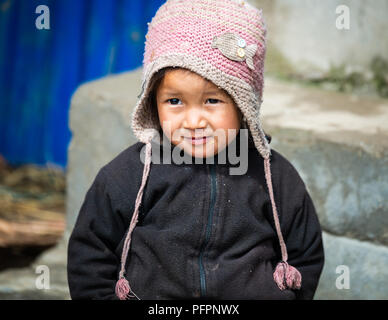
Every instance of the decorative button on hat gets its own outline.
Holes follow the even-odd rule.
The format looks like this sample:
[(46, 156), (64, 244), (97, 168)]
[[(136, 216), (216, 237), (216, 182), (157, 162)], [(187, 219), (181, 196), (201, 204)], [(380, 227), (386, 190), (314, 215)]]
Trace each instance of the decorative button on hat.
[(242, 48), (238, 48), (237, 51), (237, 55), (242, 58), (245, 56), (245, 50)]
[(238, 39), (238, 44), (241, 48), (245, 48), (246, 46), (246, 42), (243, 38), (239, 38), (241, 39)]

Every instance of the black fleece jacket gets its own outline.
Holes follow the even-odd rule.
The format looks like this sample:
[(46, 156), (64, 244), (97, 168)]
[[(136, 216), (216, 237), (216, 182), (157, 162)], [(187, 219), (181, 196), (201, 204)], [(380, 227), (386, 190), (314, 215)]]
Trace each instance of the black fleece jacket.
[[(298, 269), (302, 276), (301, 290), (279, 290), (273, 278), (274, 267), (282, 259), (275, 229), (270, 200), (265, 180), (263, 159), (250, 141), (247, 173), (243, 175), (229, 175), (230, 163), (222, 164), (152, 164), (140, 208), (139, 221), (132, 235), (132, 241), (126, 264), (126, 276), (134, 293), (142, 299), (313, 299), (324, 263), (324, 256), (321, 229), (312, 200), (301, 178), (292, 164), (272, 148), (271, 161), (272, 183), (282, 231), (288, 252), (288, 263)], [(145, 144), (138, 142), (126, 149), (101, 169), (87, 192), (68, 244), (68, 281), (72, 299), (116, 299), (115, 286), (120, 268), (120, 260), (124, 240), (134, 209), (135, 201), (141, 182), (144, 165), (140, 159), (140, 152)]]

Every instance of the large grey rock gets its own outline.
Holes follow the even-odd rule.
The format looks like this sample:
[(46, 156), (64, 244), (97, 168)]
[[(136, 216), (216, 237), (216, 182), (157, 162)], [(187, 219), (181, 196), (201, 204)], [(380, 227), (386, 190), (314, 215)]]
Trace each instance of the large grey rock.
[[(35, 260), (32, 264), (27, 267), (13, 269), (13, 268), (5, 270), (0, 273), (0, 300), (18, 300), (22, 299), (33, 300), (66, 300), (70, 299), (67, 278), (67, 271), (66, 266), (67, 256), (66, 251), (67, 245), (66, 241), (60, 241), (57, 246), (45, 252)], [(44, 282), (42, 277), (47, 277)], [(48, 286), (42, 286), (45, 282)]]
[(318, 300), (335, 299), (342, 300), (371, 299), (388, 299), (388, 270), (386, 267), (388, 263), (388, 248), (384, 246), (374, 245), (370, 243), (346, 238), (347, 237), (338, 237), (325, 233), (323, 234), (324, 246), (326, 255), (324, 269), (314, 299)]
[(79, 87), (72, 97), (70, 113), (70, 126), (72, 137), (68, 152), (67, 175), (67, 229), (64, 237), (68, 237), (73, 227), (86, 192), (96, 175), (99, 169), (127, 147), (136, 141), (130, 128), (131, 114), (141, 90), (141, 68), (131, 72), (127, 72), (87, 83)]
[[(296, 168), (305, 182), (314, 202), (324, 233), (325, 265), (315, 299), (388, 299), (388, 287), (386, 266), (388, 262), (388, 204), (386, 200), (388, 195), (388, 105), (388, 101), (375, 98), (359, 97), (304, 87), (299, 85), (279, 82), (267, 78), (262, 112), (264, 129), (273, 136), (272, 147), (286, 156)], [(342, 266), (348, 267), (350, 278), (350, 289), (337, 288), (336, 283), (342, 272)]]
[(313, 199), (322, 225), (328, 231), (333, 234), (342, 235), (388, 245), (388, 204), (386, 200), (388, 196), (388, 163), (387, 158), (377, 158), (357, 148), (330, 142), (316, 138), (306, 133), (304, 139), (298, 131), (300, 137), (297, 142), (293, 141), (288, 137), (295, 136), (295, 130), (282, 129), (271, 131), (275, 136), (273, 145), (276, 150), (280, 150), (294, 165), (306, 183)]
[(307, 186), (313, 199), (323, 228), (331, 233), (388, 245), (388, 204), (386, 200), (388, 196), (388, 128), (388, 101), (374, 98), (357, 98), (345, 95), (276, 82), (268, 80), (264, 96), (263, 115), (265, 128), (273, 136), (272, 147), (287, 157), (297, 169)]

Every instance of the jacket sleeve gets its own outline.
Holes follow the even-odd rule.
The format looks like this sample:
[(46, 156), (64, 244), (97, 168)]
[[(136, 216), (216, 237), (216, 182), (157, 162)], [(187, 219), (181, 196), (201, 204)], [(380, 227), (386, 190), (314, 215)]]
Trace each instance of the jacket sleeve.
[(126, 231), (125, 227), (127, 224), (120, 213), (112, 207), (112, 201), (107, 182), (106, 175), (103, 167), (97, 175), (93, 183), (87, 192), (82, 205), (76, 222), (68, 243), (68, 263), (67, 268), (70, 293), (72, 299), (117, 299), (115, 292), (115, 286), (117, 279), (118, 270), (120, 263), (120, 258), (115, 252)]
[(321, 227), (317, 216), (315, 208), (309, 193), (305, 190), (304, 196), (300, 207), (296, 212), (294, 216), (285, 240), (288, 252), (288, 263), (298, 269), (302, 276), (302, 281), (301, 288), (295, 291), (296, 299), (313, 299), (320, 277), (324, 262), (324, 252), (323, 248)]

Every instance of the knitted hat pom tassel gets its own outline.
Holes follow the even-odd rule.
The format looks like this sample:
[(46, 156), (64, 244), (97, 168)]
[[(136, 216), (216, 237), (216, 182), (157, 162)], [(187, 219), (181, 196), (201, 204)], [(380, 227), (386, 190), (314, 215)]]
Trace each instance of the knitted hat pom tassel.
[(121, 277), (116, 283), (115, 292), (117, 297), (121, 300), (125, 300), (130, 296), (129, 294), (131, 290), (129, 284), (129, 283), (125, 277)]
[(278, 215), (274, 199), (270, 167), (270, 161), (269, 157), (264, 159), (265, 175), (270, 197), (272, 208), (276, 231), (277, 233), (280, 245), (282, 257), (282, 261), (278, 263), (273, 274), (273, 277), (280, 290), (291, 289), (300, 289), (301, 287), (302, 277), (299, 271), (294, 267), (288, 264), (287, 261), (288, 257), (287, 250), (282, 234)]
[(300, 289), (301, 285), (301, 280), (302, 280), (300, 272), (294, 267), (290, 265), (285, 261), (280, 261), (277, 265), (273, 274), (274, 279), (277, 284), (279, 288), (279, 289), (284, 290), (287, 288), (292, 289)]

